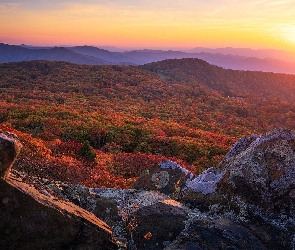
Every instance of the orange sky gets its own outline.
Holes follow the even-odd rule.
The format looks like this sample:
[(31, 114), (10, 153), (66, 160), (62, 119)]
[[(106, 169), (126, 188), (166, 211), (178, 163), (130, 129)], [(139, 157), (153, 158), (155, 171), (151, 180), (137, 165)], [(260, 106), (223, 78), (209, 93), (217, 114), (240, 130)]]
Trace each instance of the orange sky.
[(47, 0), (33, 1), (35, 0), (19, 1), (0, 0), (0, 42), (11, 44), (50, 45), (80, 45), (113, 46), (127, 48), (182, 48), (205, 47), (247, 47), (256, 49), (261, 48), (269, 48), (289, 50), (295, 51), (295, 2), (288, 0), (250, 0), (246, 1), (238, 0), (206, 0), (202, 1), (196, 0), (159, 0), (154, 2), (149, 0), (75, 0), (69, 1)]

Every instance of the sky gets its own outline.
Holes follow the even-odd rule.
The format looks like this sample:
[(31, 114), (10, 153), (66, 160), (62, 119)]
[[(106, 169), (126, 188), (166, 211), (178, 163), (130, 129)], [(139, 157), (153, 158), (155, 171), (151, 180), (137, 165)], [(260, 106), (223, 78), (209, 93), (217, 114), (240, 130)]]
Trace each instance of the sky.
[(295, 0), (285, 0), (168, 0), (68, 0), (0, 0), (0, 42), (10, 44), (20, 44), (49, 46), (74, 45), (113, 46), (123, 48), (148, 48), (187, 49), (197, 47), (217, 48), (224, 47), (250, 48), (257, 49), (279, 49), (295, 51)]

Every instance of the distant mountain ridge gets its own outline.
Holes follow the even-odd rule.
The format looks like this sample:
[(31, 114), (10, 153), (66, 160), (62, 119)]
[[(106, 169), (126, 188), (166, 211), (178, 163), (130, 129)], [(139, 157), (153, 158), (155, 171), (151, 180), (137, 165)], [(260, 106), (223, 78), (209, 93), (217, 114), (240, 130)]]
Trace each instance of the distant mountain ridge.
[[(274, 50), (268, 51), (269, 50), (258, 51), (256, 57), (255, 50), (227, 48), (221, 49), (213, 49), (197, 48), (186, 52), (170, 50), (166, 51), (162, 50), (137, 50), (121, 52), (113, 52), (103, 49), (91, 46), (57, 47), (38, 47), (22, 45), (18, 46), (14, 45), (0, 44), (0, 63), (11, 62), (16, 62), (34, 60), (64, 61), (78, 64), (97, 65), (103, 65), (107, 64), (112, 65), (142, 65), (148, 63), (170, 59), (195, 58), (202, 59), (210, 63), (226, 69), (258, 71), (293, 74), (295, 73), (295, 62), (286, 61), (279, 59)], [(289, 57), (283, 57), (291, 60), (293, 54), (290, 54)], [(268, 54), (273, 56), (273, 58), (265, 58)], [(252, 53), (246, 54), (250, 51)]]
[(60, 61), (64, 61), (79, 64), (99, 65), (108, 64), (108, 62), (98, 58), (84, 55), (76, 53), (68, 49), (63, 47), (43, 48), (39, 48), (31, 49), (19, 46), (0, 44), (0, 63), (9, 62), (16, 62), (36, 60)]
[(234, 55), (248, 57), (253, 57), (262, 59), (271, 58), (289, 62), (295, 62), (295, 52), (286, 51), (284, 50), (264, 49), (260, 49), (238, 48), (227, 47), (223, 48), (211, 48), (198, 47), (188, 50), (184, 51), (190, 53), (199, 53), (204, 52), (208, 53), (217, 54), (219, 53), (225, 55)]
[(69, 47), (69, 50), (73, 51), (80, 54), (93, 57), (99, 58), (110, 63), (110, 64), (131, 65), (135, 65), (135, 63), (133, 63), (134, 59), (130, 57), (126, 56), (122, 53), (116, 52), (111, 52), (107, 50), (91, 46), (76, 46), (74, 47)]

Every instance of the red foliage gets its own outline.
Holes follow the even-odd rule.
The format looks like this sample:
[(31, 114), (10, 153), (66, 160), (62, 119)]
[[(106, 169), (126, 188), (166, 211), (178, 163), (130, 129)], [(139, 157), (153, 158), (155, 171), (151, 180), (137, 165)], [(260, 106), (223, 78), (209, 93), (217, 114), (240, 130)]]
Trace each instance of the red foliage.
[(141, 173), (145, 170), (158, 163), (166, 159), (164, 156), (148, 154), (139, 153), (133, 154), (135, 153), (119, 153), (114, 156), (114, 159), (112, 163), (109, 168), (111, 173), (113, 173), (120, 176), (124, 176), (126, 178), (139, 177)]

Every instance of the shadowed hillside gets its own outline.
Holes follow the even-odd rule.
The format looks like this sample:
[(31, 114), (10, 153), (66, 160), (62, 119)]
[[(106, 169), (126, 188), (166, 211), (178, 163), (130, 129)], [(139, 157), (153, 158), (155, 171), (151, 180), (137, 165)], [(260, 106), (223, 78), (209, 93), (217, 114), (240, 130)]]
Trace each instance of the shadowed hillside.
[(204, 61), (197, 59), (182, 59), (180, 60), (166, 60), (159, 62), (147, 64), (141, 67), (143, 68), (156, 73), (164, 79), (169, 79), (169, 77), (177, 81), (184, 82), (191, 85), (201, 84), (205, 85), (211, 89), (217, 91), (225, 96), (236, 97), (249, 97), (253, 96), (263, 98), (272, 99), (277, 98), (284, 100), (295, 101), (295, 76), (286, 74), (272, 73), (245, 71), (227, 70), (210, 64)]

